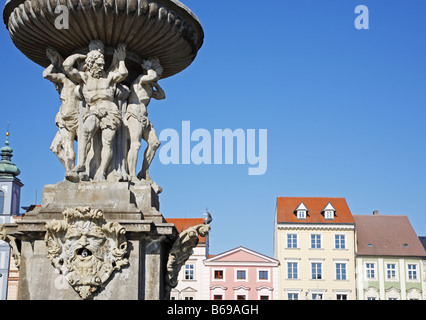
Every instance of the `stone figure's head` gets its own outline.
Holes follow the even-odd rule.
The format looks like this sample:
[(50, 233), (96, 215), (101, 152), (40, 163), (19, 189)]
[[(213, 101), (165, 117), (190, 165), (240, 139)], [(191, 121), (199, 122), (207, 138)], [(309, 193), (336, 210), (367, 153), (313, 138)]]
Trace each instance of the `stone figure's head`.
[(87, 55), (85, 61), (85, 66), (86, 68), (94, 78), (99, 78), (103, 76), (105, 72), (104, 70), (105, 64), (105, 59), (103, 53), (99, 50), (91, 50)]

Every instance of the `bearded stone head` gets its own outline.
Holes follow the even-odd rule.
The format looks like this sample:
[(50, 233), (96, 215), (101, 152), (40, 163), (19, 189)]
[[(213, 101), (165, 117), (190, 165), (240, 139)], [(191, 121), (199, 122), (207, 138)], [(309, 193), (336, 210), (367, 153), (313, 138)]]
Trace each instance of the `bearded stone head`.
[(89, 71), (93, 78), (99, 78), (103, 76), (105, 72), (104, 70), (105, 64), (105, 59), (103, 53), (99, 50), (91, 50), (87, 55), (85, 61), (85, 69)]

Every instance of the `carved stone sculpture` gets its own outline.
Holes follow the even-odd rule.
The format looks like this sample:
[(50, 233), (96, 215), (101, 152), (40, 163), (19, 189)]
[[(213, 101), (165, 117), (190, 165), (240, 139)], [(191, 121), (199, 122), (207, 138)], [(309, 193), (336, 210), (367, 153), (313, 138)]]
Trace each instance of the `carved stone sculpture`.
[[(102, 151), (101, 152), (101, 161), (94, 178), (95, 181), (105, 181), (107, 170), (113, 155), (113, 150), (112, 143), (116, 132), (121, 124), (122, 117), (117, 105), (114, 101), (116, 90), (116, 85), (127, 78), (128, 72), (125, 64), (126, 52), (125, 45), (119, 45), (114, 54), (113, 62), (110, 69), (105, 71), (104, 47), (101, 41), (95, 40), (90, 43), (90, 50), (87, 55), (77, 54), (72, 55), (63, 62), (64, 69), (68, 76), (76, 82), (80, 84), (84, 98), (87, 104), (88, 109), (83, 119), (83, 124), (78, 145), (78, 159), (76, 167), (72, 170), (72, 174), (68, 175), (68, 179), (76, 181), (80, 179), (78, 174), (86, 172), (86, 161), (90, 142), (99, 129), (101, 130)], [(75, 66), (76, 62), (85, 58), (85, 65), (83, 71), (79, 71)]]
[(20, 263), (20, 252), (16, 242), (16, 238), (12, 236), (7, 234), (6, 230), (3, 224), (0, 224), (0, 240), (8, 243), (11, 249), (11, 253), (13, 258), (14, 258), (15, 264), (19, 269)]
[(64, 220), (53, 220), (46, 222), (46, 233), (45, 240), (47, 248), (47, 255), (54, 267), (62, 273), (69, 283), (80, 295), (84, 299), (86, 299), (109, 279), (113, 272), (120, 269), (128, 264), (128, 260), (124, 257), (127, 251), (127, 241), (125, 235), (125, 229), (118, 222), (106, 222), (103, 217), (103, 211), (80, 207), (73, 209), (67, 209), (63, 212)]
[(58, 131), (51, 145), (51, 149), (57, 156), (65, 168), (67, 174), (74, 168), (76, 155), (74, 149), (74, 140), (77, 136), (79, 117), (79, 103), (80, 101), (77, 97), (76, 91), (80, 88), (74, 81), (67, 77), (63, 68), (63, 59), (57, 51), (52, 48), (47, 48), (46, 55), (52, 63), (43, 71), (43, 77), (53, 82), (60, 95), (61, 105), (59, 111), (56, 116), (55, 121), (58, 128)]
[(195, 248), (199, 241), (199, 236), (203, 237), (207, 236), (210, 229), (210, 225), (206, 223), (189, 228), (185, 231), (181, 232), (178, 238), (173, 245), (169, 253), (167, 264), (167, 270), (166, 283), (169, 290), (177, 286), (178, 282), (177, 278), (180, 271), (182, 267), (186, 262), (193, 252), (193, 248)]
[[(160, 142), (154, 129), (153, 124), (149, 121), (147, 108), (152, 98), (159, 100), (165, 99), (165, 94), (163, 90), (157, 82), (160, 78), (163, 71), (158, 58), (152, 58), (142, 62), (142, 67), (144, 71), (132, 84), (125, 117), (125, 123), (129, 130), (130, 142), (130, 148), (128, 152), (127, 159), (129, 173), (132, 180), (144, 179), (152, 183), (155, 187), (155, 189), (160, 190), (157, 184), (153, 182), (148, 173), (150, 165), (160, 144)], [(144, 156), (142, 170), (136, 176), (136, 165), (138, 157), (138, 153), (141, 146), (141, 139), (146, 141), (148, 145), (145, 151)]]

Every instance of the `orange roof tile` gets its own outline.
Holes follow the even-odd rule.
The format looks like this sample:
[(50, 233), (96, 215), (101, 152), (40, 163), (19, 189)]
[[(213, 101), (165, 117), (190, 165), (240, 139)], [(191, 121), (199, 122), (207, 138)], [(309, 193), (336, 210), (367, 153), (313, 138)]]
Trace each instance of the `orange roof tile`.
[[(313, 223), (354, 224), (354, 219), (346, 202), (345, 198), (315, 197), (278, 197), (277, 200), (276, 218), (278, 223)], [(308, 210), (306, 219), (300, 220), (297, 218), (296, 209), (303, 201)], [(335, 209), (335, 216), (333, 220), (325, 219), (323, 210), (329, 202)]]

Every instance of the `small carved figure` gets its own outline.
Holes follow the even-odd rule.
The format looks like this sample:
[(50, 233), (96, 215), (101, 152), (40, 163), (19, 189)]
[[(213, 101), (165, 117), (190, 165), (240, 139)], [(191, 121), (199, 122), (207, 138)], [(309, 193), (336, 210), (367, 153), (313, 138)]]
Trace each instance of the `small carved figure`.
[(77, 135), (78, 128), (79, 106), (79, 100), (76, 94), (79, 88), (77, 84), (66, 76), (63, 66), (63, 59), (57, 51), (50, 47), (46, 49), (46, 55), (52, 63), (43, 71), (43, 77), (54, 83), (60, 95), (61, 105), (59, 111), (56, 116), (55, 121), (58, 128), (58, 131), (51, 145), (51, 149), (57, 156), (65, 168), (66, 174), (74, 168), (76, 155), (74, 149), (74, 141)]
[[(145, 60), (142, 64), (144, 72), (131, 85), (127, 109), (125, 116), (125, 123), (129, 129), (130, 143), (130, 147), (127, 157), (127, 161), (129, 173), (132, 180), (144, 179), (150, 182), (158, 194), (162, 190), (151, 178), (148, 172), (150, 165), (160, 144), (160, 142), (154, 129), (153, 124), (149, 121), (147, 108), (152, 98), (159, 100), (165, 99), (165, 94), (163, 90), (157, 83), (161, 76), (163, 70), (159, 62), (158, 58), (153, 58)], [(148, 143), (144, 155), (142, 170), (136, 176), (136, 165), (138, 157), (138, 153), (141, 146), (142, 139)]]
[[(128, 74), (128, 71), (125, 65), (126, 51), (125, 45), (119, 45), (114, 53), (112, 68), (105, 72), (105, 61), (102, 42), (95, 40), (90, 43), (90, 51), (87, 55), (77, 54), (72, 55), (65, 60), (63, 64), (65, 71), (70, 78), (80, 84), (83, 96), (88, 106), (88, 110), (83, 119), (83, 123), (78, 145), (78, 157), (77, 164), (66, 178), (72, 181), (80, 181), (79, 173), (83, 173), (87, 170), (85, 166), (90, 142), (97, 131), (101, 130), (102, 143), (101, 162), (93, 179), (97, 181), (105, 181), (107, 170), (113, 155), (112, 144), (115, 134), (121, 123), (122, 117), (117, 105), (114, 101), (117, 84), (125, 80)], [(85, 66), (83, 71), (81, 72), (74, 67), (75, 63), (85, 58)]]

